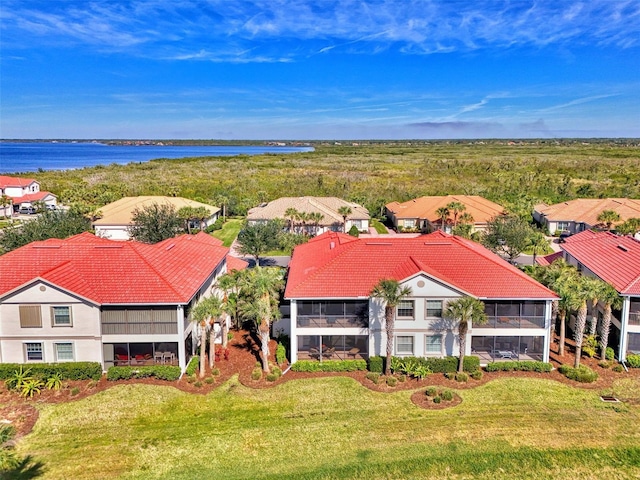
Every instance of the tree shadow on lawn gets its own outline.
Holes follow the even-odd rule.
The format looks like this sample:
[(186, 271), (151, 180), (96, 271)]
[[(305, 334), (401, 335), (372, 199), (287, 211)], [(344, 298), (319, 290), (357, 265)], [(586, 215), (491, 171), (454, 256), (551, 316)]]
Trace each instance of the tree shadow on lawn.
[(45, 472), (44, 463), (38, 461), (34, 461), (33, 456), (27, 455), (14, 467), (4, 471), (0, 471), (0, 478), (10, 480), (28, 480), (42, 476)]

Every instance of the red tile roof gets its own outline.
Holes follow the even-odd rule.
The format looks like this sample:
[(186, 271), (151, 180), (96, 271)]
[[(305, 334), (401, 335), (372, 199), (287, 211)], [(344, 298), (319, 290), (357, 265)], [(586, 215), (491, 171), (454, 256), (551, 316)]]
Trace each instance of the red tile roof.
[(152, 245), (131, 241), (127, 242), (113, 241), (97, 237), (89, 233), (78, 234), (65, 240), (53, 239), (32, 243), (0, 257), (0, 297), (39, 278), (98, 304), (175, 304), (188, 303), (218, 266), (223, 262), (229, 250), (221, 245), (220, 241), (202, 232), (196, 235), (183, 235)]
[(36, 180), (27, 178), (12, 177), (4, 175), (0, 175), (0, 188), (3, 189), (9, 187), (19, 187), (23, 188), (37, 181)]
[(587, 230), (567, 238), (565, 243), (560, 247), (601, 279), (612, 284), (619, 293), (629, 295), (640, 295), (640, 243), (631, 237), (625, 236), (619, 236), (607, 231), (597, 232)]
[[(505, 212), (503, 207), (480, 196), (474, 195), (449, 195), (445, 196), (427, 196), (414, 199), (402, 203), (396, 202), (392, 202), (386, 205), (387, 210), (393, 213), (396, 218), (403, 219), (426, 219), (433, 223), (440, 222), (442, 218), (436, 213), (439, 208), (444, 207), (453, 202), (458, 202), (463, 204), (466, 208), (463, 213), (470, 213), (474, 220), (473, 224), (482, 224), (486, 223), (495, 217), (504, 214)], [(452, 212), (449, 219), (453, 220)]]
[(33, 202), (41, 200), (48, 196), (52, 196), (58, 198), (53, 194), (46, 191), (38, 191), (40, 192), (31, 193), (18, 197), (11, 197), (14, 203), (16, 204), (24, 202)]
[(243, 270), (248, 267), (249, 263), (239, 258), (231, 256), (232, 255), (227, 255), (227, 272), (235, 271), (233, 270), (238, 271)]
[(552, 264), (555, 260), (563, 258), (563, 253), (564, 252), (560, 251), (544, 256), (537, 256), (536, 259), (536, 263), (542, 266), (547, 266)]
[(359, 239), (339, 233), (328, 232), (296, 248), (289, 266), (289, 273), (285, 294), (285, 298), (341, 298), (368, 297), (373, 287), (381, 278), (392, 278), (401, 281), (422, 272), (463, 292), (479, 298), (517, 298), (554, 299), (555, 294), (477, 243), (438, 231), (431, 234), (413, 238), (380, 237), (375, 239)]

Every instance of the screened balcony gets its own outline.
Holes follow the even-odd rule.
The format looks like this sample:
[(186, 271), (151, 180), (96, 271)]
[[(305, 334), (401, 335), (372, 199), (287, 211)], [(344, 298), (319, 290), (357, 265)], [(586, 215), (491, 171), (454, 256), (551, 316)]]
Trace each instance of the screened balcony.
[(340, 300), (336, 301), (297, 301), (297, 312), (296, 325), (300, 328), (350, 328), (355, 327), (368, 328), (368, 300), (363, 301)]

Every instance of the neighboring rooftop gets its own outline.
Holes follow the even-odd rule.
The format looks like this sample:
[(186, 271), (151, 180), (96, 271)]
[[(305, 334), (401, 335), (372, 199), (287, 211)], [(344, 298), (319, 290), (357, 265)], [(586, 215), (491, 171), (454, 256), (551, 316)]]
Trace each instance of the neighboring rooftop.
[(584, 223), (590, 226), (594, 226), (600, 224), (597, 218), (604, 210), (611, 210), (617, 212), (620, 216), (620, 221), (614, 224), (622, 223), (630, 218), (640, 218), (640, 200), (624, 198), (608, 198), (604, 199), (577, 199), (552, 205), (540, 204), (534, 207), (535, 211), (543, 216), (549, 221), (571, 221), (579, 223)]
[(432, 223), (440, 222), (440, 217), (436, 212), (439, 208), (444, 207), (453, 202), (458, 202), (463, 204), (466, 208), (463, 213), (467, 213), (471, 214), (476, 224), (482, 224), (486, 223), (495, 217), (504, 214), (505, 211), (503, 207), (480, 196), (472, 195), (449, 195), (445, 196), (426, 196), (407, 201), (402, 203), (396, 202), (392, 202), (386, 205), (387, 210), (393, 213), (396, 218), (421, 219), (425, 219)]
[(368, 210), (362, 206), (336, 197), (317, 197), (305, 196), (303, 197), (283, 197), (250, 209), (247, 216), (248, 220), (269, 220), (277, 218), (285, 219), (285, 213), (288, 209), (292, 208), (302, 213), (321, 213), (324, 217), (321, 223), (323, 225), (336, 223), (343, 224), (343, 217), (337, 211), (342, 207), (350, 207), (352, 212), (347, 217), (348, 220), (367, 220), (370, 218)]
[(601, 279), (612, 284), (619, 293), (629, 295), (640, 295), (640, 242), (628, 236), (619, 236), (607, 231), (598, 232), (587, 230), (567, 238), (565, 243), (560, 247)]
[(136, 209), (141, 210), (154, 204), (160, 205), (165, 204), (171, 205), (177, 210), (184, 207), (194, 207), (192, 208), (204, 207), (210, 212), (212, 216), (219, 212), (220, 208), (192, 200), (180, 197), (154, 196), (138, 196), (136, 197), (125, 197), (102, 207), (99, 209), (102, 215), (101, 218), (93, 222), (93, 225), (130, 225), (132, 222), (132, 217), (133, 213)]
[(347, 235), (331, 232), (323, 234), (296, 248), (289, 266), (289, 272), (285, 295), (288, 298), (366, 298), (376, 283), (382, 278), (391, 278), (402, 281), (421, 272), (462, 292), (480, 298), (521, 299), (525, 298), (554, 299), (556, 295), (519, 270), (477, 243), (439, 231), (414, 238), (402, 238), (386, 237), (378, 239), (358, 239)]
[[(52, 239), (32, 243), (0, 256), (0, 297), (40, 279), (97, 304), (187, 304), (227, 255), (229, 250), (222, 246), (222, 242), (202, 232), (195, 235), (183, 235), (152, 245), (132, 241), (126, 242), (113, 241), (97, 237), (89, 233), (83, 233), (64, 240)], [(247, 266), (246, 262), (234, 258), (230, 263), (237, 270)]]
[(26, 187), (37, 181), (35, 179), (15, 177), (8, 176), (4, 175), (0, 175), (0, 190), (9, 187), (18, 187), (22, 188)]

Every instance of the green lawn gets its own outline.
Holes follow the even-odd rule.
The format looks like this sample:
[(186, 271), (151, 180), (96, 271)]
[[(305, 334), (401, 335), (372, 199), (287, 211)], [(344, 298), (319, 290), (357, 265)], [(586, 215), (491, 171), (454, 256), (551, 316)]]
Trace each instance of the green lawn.
[(225, 247), (230, 247), (233, 242), (236, 238), (241, 229), (243, 223), (243, 219), (233, 219), (229, 218), (224, 224), (222, 229), (214, 232), (211, 234), (216, 238), (222, 240)]
[[(268, 478), (287, 479), (403, 479), (416, 478), (467, 479), (638, 478), (640, 469), (640, 406), (600, 402), (597, 391), (574, 388), (545, 379), (502, 379), (474, 389), (458, 391), (464, 402), (453, 408), (436, 411), (423, 410), (410, 403), (411, 392), (378, 393), (370, 391), (348, 377), (333, 377), (288, 382), (271, 389), (254, 390), (243, 386), (233, 379), (206, 396), (183, 393), (173, 388), (142, 385), (122, 385), (79, 401), (56, 405), (39, 405), (40, 416), (33, 432), (19, 442), (18, 453), (31, 455), (45, 464), (47, 479), (123, 478), (128, 479)], [(637, 378), (618, 387), (628, 395), (640, 397), (640, 383)]]
[(370, 221), (370, 225), (375, 228), (376, 232), (379, 234), (386, 234), (388, 233), (388, 229), (378, 220), (374, 218), (373, 217)]

